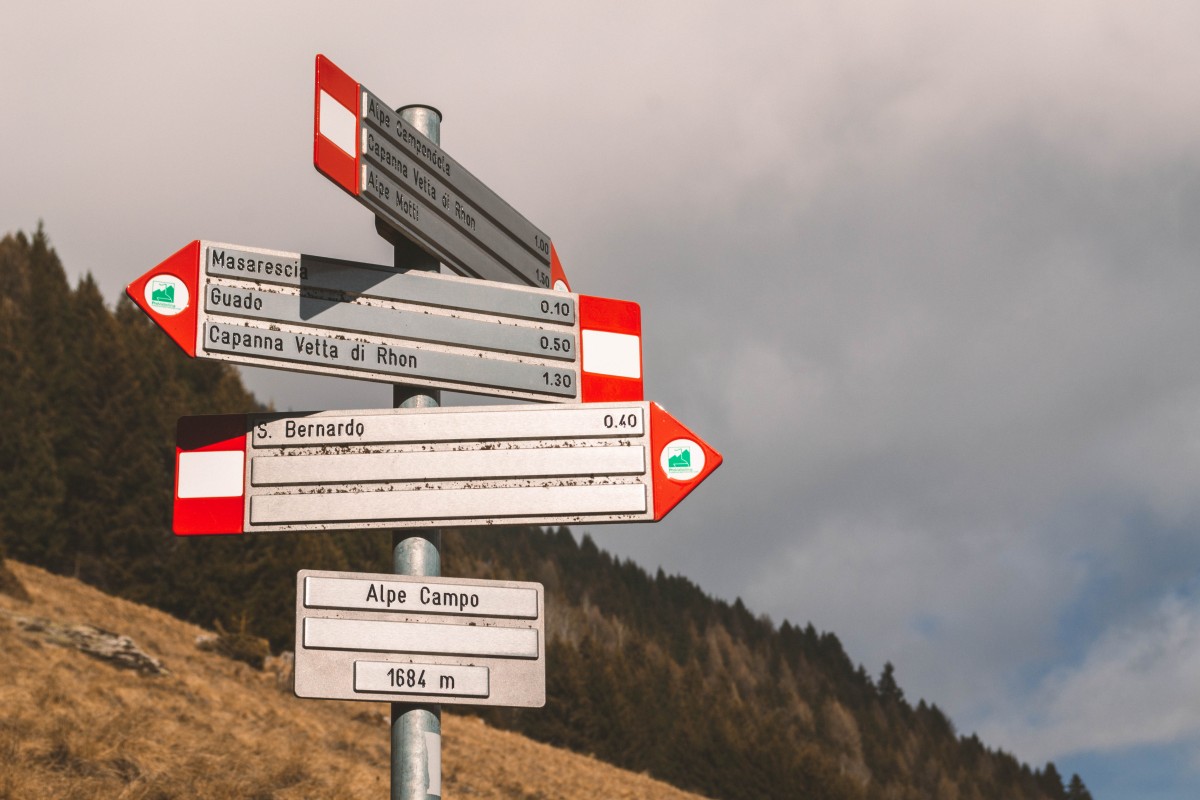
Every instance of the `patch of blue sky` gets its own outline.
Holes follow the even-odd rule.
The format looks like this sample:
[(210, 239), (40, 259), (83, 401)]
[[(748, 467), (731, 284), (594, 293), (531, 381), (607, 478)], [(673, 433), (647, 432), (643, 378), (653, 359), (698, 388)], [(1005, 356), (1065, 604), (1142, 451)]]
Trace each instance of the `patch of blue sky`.
[(1200, 794), (1200, 738), (1168, 745), (1145, 746), (1114, 752), (1098, 752), (1086, 753), (1055, 760), (1056, 767), (1066, 781), (1074, 772), (1080, 775), (1096, 800), (1196, 800)]

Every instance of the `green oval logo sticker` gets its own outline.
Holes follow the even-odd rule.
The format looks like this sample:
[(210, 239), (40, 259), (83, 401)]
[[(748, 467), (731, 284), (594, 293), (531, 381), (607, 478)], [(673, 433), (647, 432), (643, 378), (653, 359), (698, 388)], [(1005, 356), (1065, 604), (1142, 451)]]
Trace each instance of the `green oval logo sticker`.
[(660, 455), (660, 467), (668, 478), (679, 481), (689, 481), (694, 479), (703, 471), (705, 463), (705, 455), (701, 445), (689, 439), (677, 439), (668, 443)]
[(172, 275), (163, 274), (152, 278), (146, 284), (144, 297), (149, 307), (155, 311), (165, 316), (174, 316), (187, 308), (190, 300), (188, 289), (184, 282)]

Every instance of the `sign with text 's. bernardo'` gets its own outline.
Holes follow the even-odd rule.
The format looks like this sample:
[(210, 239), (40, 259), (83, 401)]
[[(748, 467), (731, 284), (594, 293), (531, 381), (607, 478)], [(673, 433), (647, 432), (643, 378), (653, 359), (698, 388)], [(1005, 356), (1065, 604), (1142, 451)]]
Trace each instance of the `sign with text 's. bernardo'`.
[(297, 371), (557, 403), (642, 400), (641, 319), (637, 303), (397, 269), (296, 253), (197, 240), (193, 241), (128, 286), (127, 294), (191, 356)]
[(658, 521), (720, 465), (723, 457), (655, 403), (642, 402), (544, 406), (495, 406), (182, 417), (178, 426), (173, 529), (179, 535), (500, 524), (556, 524)]
[(534, 583), (301, 570), (297, 576), (295, 676), (295, 694), (307, 698), (404, 702), (462, 703), (536, 708), (545, 705), (545, 638), (543, 585)]
[(496, 281), (559, 289), (568, 288), (551, 239), (404, 119), (399, 114), (322, 55), (316, 63), (314, 138), (314, 166), (388, 223), (459, 274)]

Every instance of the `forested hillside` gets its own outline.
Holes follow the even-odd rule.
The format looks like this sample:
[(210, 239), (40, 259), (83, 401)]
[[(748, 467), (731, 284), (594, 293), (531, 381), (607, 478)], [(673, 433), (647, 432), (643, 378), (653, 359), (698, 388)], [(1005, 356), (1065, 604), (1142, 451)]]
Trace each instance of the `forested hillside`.
[[(1082, 800), (1090, 796), (1078, 777), (1067, 788), (1052, 764), (1036, 770), (970, 736), (960, 736), (937, 706), (906, 699), (889, 664), (877, 679), (852, 663), (834, 634), (785, 622), (778, 627), (743, 606), (714, 600), (689, 581), (616, 560), (565, 529), (490, 528), (448, 531), (444, 540), (443, 569), (448, 576), (537, 580), (547, 587), (549, 700), (545, 709), (491, 709), (481, 714), (490, 721), (717, 798), (934, 798), (938, 800)], [(183, 414), (243, 412), (260, 408), (231, 367), (187, 358), (124, 299), (110, 311), (90, 277), (73, 287), (41, 230), (0, 239), (0, 407), (5, 415), (0, 441), (0, 545), (12, 556), (207, 626), (243, 626), (269, 639), (276, 650), (290, 648), (294, 622), (294, 575), (301, 568), (384, 571), (389, 562), (387, 533), (298, 534), (176, 539), (169, 533), (175, 421)]]

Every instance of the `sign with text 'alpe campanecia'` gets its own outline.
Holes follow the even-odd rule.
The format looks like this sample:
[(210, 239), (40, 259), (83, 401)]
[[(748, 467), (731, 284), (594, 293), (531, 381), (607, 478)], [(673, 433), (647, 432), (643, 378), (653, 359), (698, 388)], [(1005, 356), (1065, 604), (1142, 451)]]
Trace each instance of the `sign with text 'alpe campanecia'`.
[(545, 705), (545, 624), (543, 586), (536, 583), (301, 570), (297, 575), (294, 691), (303, 698), (538, 707)]
[(567, 288), (557, 254), (548, 236), (406, 121), (397, 112), (323, 56), (316, 57), (314, 137), (314, 167), (396, 229), (459, 274), (496, 281), (550, 288)]
[(496, 406), (469, 408), (435, 408), (183, 417), (178, 425), (173, 529), (179, 535), (506, 524), (556, 525), (659, 520), (721, 464), (722, 456), (655, 403), (642, 402), (544, 406)]
[(127, 294), (191, 356), (290, 370), (547, 402), (568, 403), (642, 399), (640, 310), (636, 303), (422, 272), (401, 272), (396, 269), (294, 253), (198, 240), (192, 242), (127, 287)]

